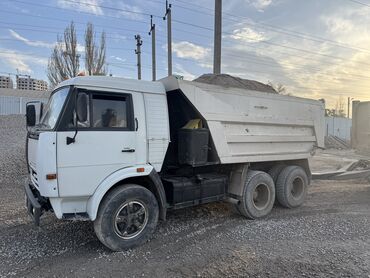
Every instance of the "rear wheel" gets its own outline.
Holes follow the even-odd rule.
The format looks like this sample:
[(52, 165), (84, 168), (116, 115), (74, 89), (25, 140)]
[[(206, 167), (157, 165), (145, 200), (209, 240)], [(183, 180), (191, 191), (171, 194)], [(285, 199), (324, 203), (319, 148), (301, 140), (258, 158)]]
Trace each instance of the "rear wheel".
[[(287, 165), (281, 164), (275, 164), (268, 172), (269, 176), (270, 175), (274, 182), (274, 183), (276, 187), (277, 180), (279, 176), (282, 171), (286, 166)], [(280, 203), (277, 200), (276, 196), (274, 204), (278, 205)]]
[(268, 172), (269, 176), (270, 175), (274, 182), (276, 184), (278, 177), (281, 172), (286, 166), (287, 165), (281, 164), (277, 164), (273, 166)]
[(144, 243), (151, 237), (157, 225), (159, 212), (157, 200), (151, 191), (141, 186), (137, 185), (125, 185), (112, 190), (105, 198), (100, 205), (97, 217), (94, 223), (95, 232), (100, 241), (111, 250), (116, 251), (126, 250), (135, 247)]
[(275, 190), (274, 183), (272, 179), (267, 173), (259, 171), (254, 171), (250, 170), (247, 176), (246, 182), (244, 188), (242, 199), (237, 205), (238, 212), (244, 216), (250, 219), (254, 219), (261, 218), (267, 215), (271, 212), (274, 203), (275, 195)]
[(293, 208), (301, 206), (304, 202), (307, 194), (308, 179), (307, 175), (305, 171), (302, 167), (296, 166), (286, 166), (283, 170), (278, 177), (276, 184), (276, 196), (279, 203), (283, 206), (289, 208)]

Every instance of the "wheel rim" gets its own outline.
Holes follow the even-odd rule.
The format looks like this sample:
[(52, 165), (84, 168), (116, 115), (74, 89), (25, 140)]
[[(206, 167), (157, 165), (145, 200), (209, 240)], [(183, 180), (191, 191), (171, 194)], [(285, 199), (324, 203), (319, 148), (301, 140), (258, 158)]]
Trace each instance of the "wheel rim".
[(134, 201), (130, 201), (123, 203), (117, 211), (114, 217), (114, 229), (116, 234), (120, 237), (124, 239), (131, 239), (138, 236), (145, 228), (147, 224), (148, 220), (148, 210), (146, 205), (140, 201), (136, 200)]
[(260, 184), (258, 185), (257, 185), (253, 193), (253, 203), (254, 207), (258, 210), (263, 210), (268, 207), (268, 206), (270, 202), (270, 191), (269, 187), (265, 184)]
[(304, 182), (302, 178), (298, 177), (297, 177), (293, 180), (291, 188), (291, 194), (294, 199), (300, 199), (302, 196), (304, 192)]

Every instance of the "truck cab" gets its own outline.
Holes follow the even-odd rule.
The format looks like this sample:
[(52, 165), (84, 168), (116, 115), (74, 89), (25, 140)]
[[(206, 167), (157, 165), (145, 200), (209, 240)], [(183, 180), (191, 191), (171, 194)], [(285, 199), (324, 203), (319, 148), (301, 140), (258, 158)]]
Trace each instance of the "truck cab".
[[(78, 219), (94, 221), (95, 232), (100, 241), (112, 250), (122, 250), (134, 247), (147, 241), (153, 233), (158, 221), (166, 219), (167, 210), (181, 208), (214, 201), (227, 200), (233, 203), (241, 214), (252, 219), (263, 217), (270, 212), (275, 200), (275, 186), (279, 184), (280, 202), (287, 207), (295, 207), (303, 204), (310, 174), (306, 157), (295, 153), (284, 162), (278, 157), (263, 162), (261, 157), (254, 163), (243, 158), (241, 154), (235, 154), (235, 158), (222, 158), (221, 146), (226, 146), (225, 137), (215, 134), (226, 129), (230, 119), (221, 125), (217, 125), (198, 110), (196, 101), (172, 86), (175, 78), (161, 82), (151, 82), (109, 77), (77, 77), (63, 82), (53, 91), (47, 105), (39, 112), (34, 104), (29, 104), (27, 111), (28, 132), (27, 137), (27, 160), (29, 180), (25, 185), (27, 208), (37, 225), (44, 211), (51, 211), (60, 219)], [(307, 148), (309, 143), (300, 138), (299, 145)], [(247, 131), (239, 119), (237, 125)], [(228, 104), (224, 110), (233, 108)], [(41, 115), (38, 121), (36, 115)]]

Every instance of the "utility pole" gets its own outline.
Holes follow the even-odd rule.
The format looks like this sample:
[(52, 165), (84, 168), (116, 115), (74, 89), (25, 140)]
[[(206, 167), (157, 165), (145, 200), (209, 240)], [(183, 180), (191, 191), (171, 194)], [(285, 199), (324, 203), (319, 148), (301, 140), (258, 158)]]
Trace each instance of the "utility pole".
[(151, 25), (149, 33), (149, 36), (152, 36), (152, 80), (155, 81), (156, 79), (156, 53), (155, 36), (155, 24), (153, 24), (153, 17), (151, 14), (151, 21), (150, 23)]
[(351, 103), (354, 98), (348, 97), (348, 111), (347, 118), (350, 118), (350, 109)]
[(172, 35), (171, 20), (172, 22), (171, 15), (171, 9), (172, 5), (170, 4), (168, 4), (168, 0), (166, 0), (166, 12), (164, 18), (163, 16), (163, 20), (166, 20), (167, 17), (167, 35), (168, 53), (168, 76), (171, 76), (172, 74)]
[(348, 111), (347, 118), (350, 118), (350, 97), (348, 97)]
[(214, 29), (214, 58), (213, 73), (216, 74), (220, 74), (221, 72), (221, 50), (222, 30), (222, 0), (215, 0), (215, 8)]
[(135, 35), (136, 45), (137, 49), (136, 47), (135, 54), (137, 55), (137, 59), (138, 75), (138, 80), (141, 80), (141, 48), (142, 42), (141, 37), (138, 33), (138, 35)]

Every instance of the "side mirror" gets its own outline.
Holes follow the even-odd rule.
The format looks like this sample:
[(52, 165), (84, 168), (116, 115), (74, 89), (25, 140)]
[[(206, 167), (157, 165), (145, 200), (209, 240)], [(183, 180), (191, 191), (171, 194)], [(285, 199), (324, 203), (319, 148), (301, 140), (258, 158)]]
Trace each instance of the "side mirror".
[(44, 103), (41, 102), (40, 104), (40, 108), (39, 119), (41, 121), (43, 114), (44, 110), (43, 112), (44, 108)]
[(80, 122), (85, 122), (89, 119), (87, 119), (88, 113), (88, 95), (85, 93), (80, 93), (77, 98), (76, 105), (76, 110), (77, 120)]
[(74, 119), (75, 129), (75, 133), (73, 137), (66, 137), (66, 144), (69, 145), (76, 142), (75, 141), (78, 131), (78, 122), (86, 122), (88, 119), (88, 102), (89, 98), (87, 94), (85, 93), (79, 93), (78, 95), (77, 93), (75, 108), (76, 116)]
[(26, 106), (26, 121), (27, 127), (31, 127), (35, 126), (36, 122), (36, 110), (35, 105), (31, 104)]

